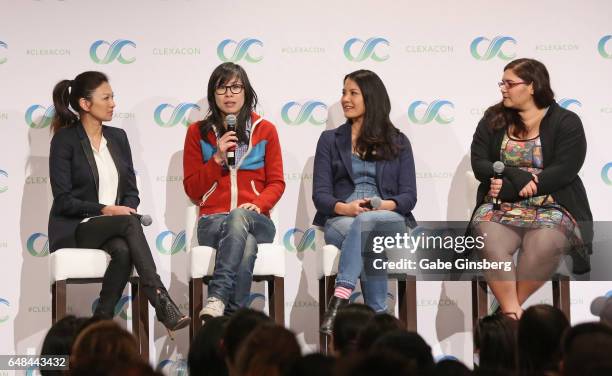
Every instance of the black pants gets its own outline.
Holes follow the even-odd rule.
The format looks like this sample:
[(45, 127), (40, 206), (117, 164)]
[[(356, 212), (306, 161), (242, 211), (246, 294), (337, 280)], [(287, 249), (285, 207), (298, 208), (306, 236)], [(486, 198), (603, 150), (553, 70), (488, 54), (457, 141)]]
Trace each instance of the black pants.
[(135, 266), (141, 281), (143, 292), (151, 304), (155, 305), (157, 288), (165, 290), (160, 278), (156, 271), (156, 267), (149, 247), (138, 218), (132, 215), (121, 215), (117, 216), (105, 216), (95, 217), (84, 223), (78, 225), (75, 235), (77, 246), (83, 248), (94, 248), (103, 249), (111, 256), (111, 260), (106, 270), (103, 280), (99, 303), (93, 315), (108, 318), (112, 318), (114, 314), (114, 307), (121, 297), (122, 292), (130, 277), (132, 270), (132, 266)]

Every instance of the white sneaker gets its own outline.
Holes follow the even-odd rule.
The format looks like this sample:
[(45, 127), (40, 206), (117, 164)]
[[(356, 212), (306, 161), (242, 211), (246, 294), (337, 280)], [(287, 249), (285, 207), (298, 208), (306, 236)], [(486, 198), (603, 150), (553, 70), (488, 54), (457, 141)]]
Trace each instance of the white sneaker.
[(223, 301), (215, 297), (208, 297), (206, 304), (199, 314), (200, 319), (204, 319), (214, 317), (218, 317), (223, 315), (225, 307)]

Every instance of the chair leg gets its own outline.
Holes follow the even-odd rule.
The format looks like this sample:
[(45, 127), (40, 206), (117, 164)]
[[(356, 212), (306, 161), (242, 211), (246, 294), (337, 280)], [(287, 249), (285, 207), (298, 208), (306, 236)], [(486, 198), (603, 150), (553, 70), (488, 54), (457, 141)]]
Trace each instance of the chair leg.
[(285, 325), (284, 304), (284, 278), (275, 276), (274, 275), (273, 279), (268, 281), (268, 293), (269, 313), (270, 317), (274, 320), (276, 324), (283, 326)]
[(571, 322), (570, 303), (570, 284), (569, 277), (560, 275), (558, 275), (552, 280), (553, 296), (553, 306), (561, 310), (569, 321)]
[(487, 295), (487, 289), (488, 287), (486, 282), (482, 276), (477, 276), (472, 281), (472, 314), (473, 328), (477, 327), (478, 319), (487, 315), (488, 311), (487, 302), (488, 304)]
[(147, 361), (149, 361), (149, 353), (148, 306), (148, 302), (141, 292), (139, 281), (139, 277), (132, 277), (130, 281), (131, 285), (132, 303), (132, 332), (139, 344), (141, 356)]
[(58, 280), (53, 283), (51, 288), (52, 292), (52, 324), (54, 324), (61, 319), (66, 316), (66, 307), (67, 303), (66, 298), (66, 291), (67, 285), (66, 280)]
[(416, 280), (416, 276), (407, 276), (405, 280), (398, 280), (398, 294), (399, 318), (409, 331), (417, 331), (417, 311)]
[(202, 278), (191, 278), (189, 282), (189, 314), (191, 319), (190, 324), (190, 330), (189, 337), (191, 342), (201, 327), (201, 321), (199, 317), (199, 314), (203, 307), (203, 284), (204, 282)]
[[(319, 325), (321, 325), (326, 310), (327, 304), (333, 294), (333, 291), (335, 283), (335, 276), (323, 276), (319, 281)], [(326, 335), (320, 333), (320, 351), (325, 354), (329, 354), (330, 348), (330, 338)]]

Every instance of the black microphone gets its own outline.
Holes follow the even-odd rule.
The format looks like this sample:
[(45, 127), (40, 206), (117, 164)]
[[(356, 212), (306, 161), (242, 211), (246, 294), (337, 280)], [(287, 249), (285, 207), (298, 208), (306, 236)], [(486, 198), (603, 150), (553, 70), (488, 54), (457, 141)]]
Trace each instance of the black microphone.
[(137, 217), (143, 226), (148, 226), (152, 224), (152, 217), (149, 215), (136, 213), (132, 213), (130, 214), (136, 217)]
[[(225, 120), (227, 125), (227, 130), (230, 131), (236, 131), (237, 118), (235, 115), (231, 114), (226, 116)], [(226, 153), (228, 166), (235, 166), (235, 146), (234, 148), (228, 149)]]
[[(503, 179), (503, 172), (505, 168), (505, 167), (504, 163), (500, 161), (493, 162), (494, 179)], [(496, 210), (500, 210), (500, 200), (497, 196), (494, 200), (493, 209)]]
[(360, 206), (365, 208), (372, 209), (379, 209), (382, 204), (382, 200), (380, 197), (374, 196), (376, 197), (372, 197), (369, 201), (367, 201), (364, 203), (360, 204)]

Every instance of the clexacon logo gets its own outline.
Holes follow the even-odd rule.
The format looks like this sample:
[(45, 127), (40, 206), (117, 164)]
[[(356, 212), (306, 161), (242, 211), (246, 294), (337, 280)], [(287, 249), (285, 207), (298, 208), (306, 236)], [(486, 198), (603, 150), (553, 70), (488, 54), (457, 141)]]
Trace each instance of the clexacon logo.
[(314, 125), (324, 125), (327, 119), (327, 106), (322, 102), (314, 100), (310, 100), (303, 104), (293, 101), (288, 102), (282, 107), (281, 116), (284, 122), (289, 125), (299, 125), (308, 122)]
[(161, 254), (168, 255), (173, 255), (183, 250), (184, 252), (186, 244), (185, 231), (181, 231), (176, 234), (169, 230), (167, 230), (162, 232), (157, 236), (156, 241), (156, 245), (157, 249)]
[(612, 177), (610, 171), (611, 173), (612, 167), (612, 162), (608, 162), (608, 163), (604, 165), (601, 171), (601, 177), (603, 181), (606, 185), (612, 185)]
[(6, 171), (2, 170), (0, 170), (0, 193), (3, 193), (7, 191), (8, 189), (7, 181), (8, 179), (8, 174)]
[[(191, 103), (180, 103), (176, 107), (170, 104), (164, 103), (156, 107), (154, 114), (154, 119), (157, 125), (161, 127), (167, 128), (172, 127), (180, 123), (186, 126), (189, 125), (188, 115), (188, 111), (194, 109), (198, 111), (201, 109), (197, 104)], [(172, 113), (167, 120), (163, 120), (163, 114), (166, 109), (173, 109)]]
[(358, 38), (350, 38), (344, 45), (344, 54), (347, 60), (351, 61), (360, 62), (369, 58), (377, 62), (381, 62), (387, 60), (390, 56), (387, 54), (381, 55), (377, 54), (377, 46), (383, 45), (388, 47), (390, 44), (387, 39), (380, 37), (373, 37), (364, 41)]
[(169, 359), (165, 359), (161, 361), (160, 361), (157, 366), (156, 369), (157, 371), (164, 372), (163, 374), (166, 374), (167, 371), (175, 365), (175, 361)]
[(49, 253), (49, 244), (47, 235), (42, 233), (34, 233), (27, 239), (26, 246), (27, 251), (33, 256), (36, 257), (46, 257)]
[[(9, 318), (9, 313), (3, 314), (3, 311), (8, 310), (6, 309), (0, 309), (0, 324), (6, 322)], [(0, 307), (4, 306), (5, 307), (10, 307), (10, 305), (9, 301), (3, 298), (0, 298)]]
[[(36, 129), (40, 129), (48, 127), (51, 123), (55, 114), (54, 106), (45, 107), (39, 104), (35, 104), (27, 108), (25, 115), (25, 120), (27, 125), (31, 128)], [(40, 118), (35, 117), (40, 115)]]
[(607, 46), (612, 45), (612, 43), (607, 43), (612, 39), (612, 35), (605, 35), (599, 40), (598, 45), (598, 51), (600, 55), (604, 58), (608, 59), (612, 58), (612, 51), (607, 51)]
[(182, 354), (178, 354), (176, 360), (165, 359), (159, 362), (155, 370), (160, 372), (164, 375), (171, 375), (184, 376), (188, 375), (188, 365), (186, 360), (182, 358)]
[(265, 298), (264, 294), (258, 293), (250, 293), (250, 294), (247, 298), (247, 300), (245, 304), (245, 306), (250, 308), (256, 301), (260, 300), (264, 302), (265, 302)]
[[(509, 60), (515, 57), (516, 53), (508, 53), (503, 51), (502, 49), (505, 45), (512, 44), (516, 46), (517, 42), (514, 38), (507, 36), (496, 36), (491, 40), (481, 35), (473, 40), (470, 45), (470, 52), (473, 57), (478, 60), (490, 60), (496, 57), (498, 57), (503, 60)], [(487, 46), (484, 52), (480, 54), (479, 50), (482, 51), (481, 45), (485, 45)], [(489, 41), (488, 45), (485, 44)]]
[[(315, 250), (315, 229), (312, 227), (304, 231), (298, 228), (291, 228), (284, 234), (283, 239), (283, 243), (286, 249), (292, 252), (297, 250), (297, 252), (302, 252), (308, 249)], [(298, 244), (295, 244), (295, 234), (303, 234)]]
[[(254, 46), (263, 47), (262, 41), (252, 38), (241, 39), (239, 42), (231, 39), (226, 39), (221, 42), (220, 43), (217, 48), (217, 54), (220, 60), (226, 62), (237, 62), (243, 60), (252, 63), (256, 63), (262, 60), (264, 56), (258, 55), (255, 56), (251, 54), (253, 52)], [(231, 55), (227, 55), (228, 46), (235, 46)]]
[[(411, 103), (408, 109), (408, 116), (411, 122), (415, 124), (426, 124), (435, 121), (440, 124), (449, 124), (455, 119), (448, 114), (449, 110), (445, 110), (445, 106), (451, 109), (454, 109), (454, 105), (451, 101), (439, 99), (441, 100), (435, 100), (429, 104), (426, 102), (418, 100)], [(423, 113), (421, 108), (427, 108)], [(421, 112), (421, 116), (417, 114)]]
[(443, 355), (436, 356), (435, 359), (435, 363), (442, 361), (450, 360), (451, 361), (458, 361), (460, 360), (456, 357), (452, 355), (451, 355), (441, 354)]
[[(118, 316), (125, 320), (132, 319), (128, 309), (130, 301), (134, 300), (130, 295), (126, 295), (121, 297), (117, 303), (114, 308), (113, 317)], [(91, 309), (92, 315), (95, 311), (99, 303), (100, 298), (96, 298), (92, 303)]]
[[(0, 48), (7, 49), (8, 49), (8, 45), (5, 42), (1, 41), (0, 42)], [(8, 58), (0, 56), (0, 64), (1, 64), (5, 63), (8, 59)]]
[(559, 100), (556, 102), (560, 105), (559, 106), (566, 109), (570, 109), (571, 106), (580, 107), (582, 107), (582, 103), (579, 100), (571, 98), (563, 98)]
[[(127, 58), (122, 55), (122, 50), (128, 46), (136, 49), (136, 44), (132, 41), (124, 39), (118, 39), (111, 43), (104, 40), (98, 40), (93, 43), (90, 48), (90, 57), (96, 64), (108, 64), (116, 60), (122, 64), (130, 64), (135, 61), (135, 57)], [(101, 46), (108, 46), (106, 53), (102, 58), (99, 54)]]

